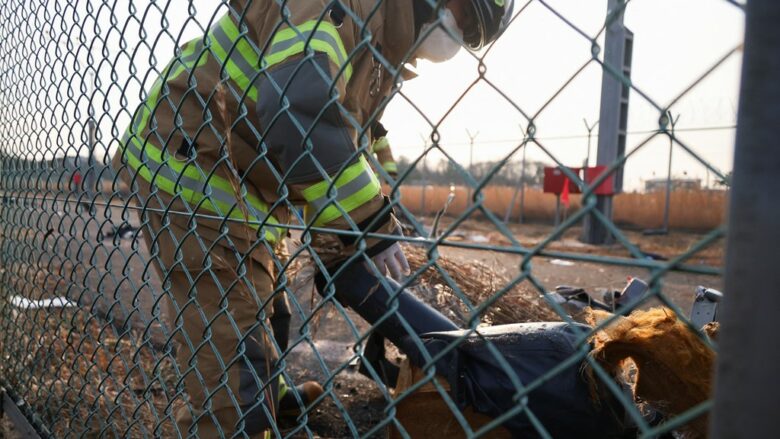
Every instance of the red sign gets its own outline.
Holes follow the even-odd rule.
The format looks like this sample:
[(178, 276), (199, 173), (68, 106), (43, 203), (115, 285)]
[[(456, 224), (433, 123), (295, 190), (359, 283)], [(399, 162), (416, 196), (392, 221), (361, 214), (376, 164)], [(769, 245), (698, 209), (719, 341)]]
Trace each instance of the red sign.
[[(598, 195), (612, 195), (615, 193), (614, 188), (614, 172), (608, 176), (597, 186), (593, 192)], [(586, 184), (590, 185), (604, 173), (607, 167), (603, 165), (599, 165), (592, 167), (584, 168), (584, 180)]]
[[(545, 167), (544, 172), (543, 191), (546, 193), (552, 193), (558, 195), (563, 193), (564, 184), (568, 181), (568, 191), (570, 194), (581, 193), (579, 186), (575, 182), (568, 178), (559, 167)], [(580, 176), (581, 168), (569, 168), (574, 175)]]

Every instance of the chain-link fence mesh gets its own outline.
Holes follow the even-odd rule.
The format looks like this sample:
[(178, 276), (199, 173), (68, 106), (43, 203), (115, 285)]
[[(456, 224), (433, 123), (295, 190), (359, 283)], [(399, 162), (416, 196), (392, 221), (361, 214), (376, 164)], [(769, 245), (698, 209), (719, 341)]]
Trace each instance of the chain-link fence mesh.
[[(53, 436), (204, 437), (299, 437), (428, 436), (651, 437), (705, 432), (715, 344), (689, 314), (696, 285), (720, 286), (722, 215), (706, 233), (679, 233), (657, 238), (615, 225), (611, 196), (599, 190), (635, 159), (666, 141), (719, 181), (730, 179), (691, 139), (675, 133), (670, 116), (685, 97), (739, 57), (741, 46), (724, 47), (714, 59), (691, 56), (688, 79), (674, 81), (659, 97), (606, 58), (608, 33), (622, 25), (634, 2), (587, 2), (599, 15), (598, 26), (586, 26), (571, 5), (538, 0), (516, 2), (505, 34), (492, 46), (467, 54), (472, 69), (451, 74), (468, 80), (434, 116), (423, 101), (440, 98), (405, 88), (429, 33), (432, 41), (449, 20), (444, 9), (422, 0), (125, 2), (8, 1), (1, 9), (0, 210), (0, 386), (40, 434)], [(543, 118), (588, 71), (603, 73), (633, 105), (649, 108), (644, 124), (658, 128), (633, 136), (592, 178), (569, 166), (572, 157), (551, 140), (557, 134)], [(516, 67), (489, 69), (494, 50), (533, 14), (544, 14), (579, 49), (582, 62), (569, 72), (555, 71), (563, 80), (537, 101), (501, 89), (528, 70), (545, 71), (545, 61), (515, 53)], [(518, 175), (521, 155), (531, 147), (564, 177), (566, 209), (569, 190), (583, 193), (556, 226), (517, 223), (518, 184), (533, 184)], [(466, 161), (447, 140), (449, 117), (459, 111), (521, 125), (524, 137), (492, 156), (470, 131), (480, 167)], [(405, 116), (425, 121), (424, 150), (406, 154), (399, 169), (381, 152), (403, 124), (395, 123), (386, 137), (379, 123), (387, 107), (400, 102)], [(603, 312), (582, 313), (577, 304), (601, 305), (570, 288), (555, 292), (555, 284), (619, 290), (627, 275), (644, 279), (649, 291), (626, 303), (611, 294)], [(414, 176), (428, 176), (427, 159), (438, 158), (451, 184), (420, 187)], [(472, 1), (446, 1), (458, 26), (473, 29)], [(598, 247), (578, 242), (581, 227), (601, 227), (612, 244)], [(491, 104), (473, 105), (472, 91), (481, 88), (493, 94)], [(396, 282), (388, 277), (402, 264), (398, 251), (405, 253), (410, 271)], [(481, 2), (494, 13), (513, 2)], [(723, 1), (741, 20), (742, 4)]]

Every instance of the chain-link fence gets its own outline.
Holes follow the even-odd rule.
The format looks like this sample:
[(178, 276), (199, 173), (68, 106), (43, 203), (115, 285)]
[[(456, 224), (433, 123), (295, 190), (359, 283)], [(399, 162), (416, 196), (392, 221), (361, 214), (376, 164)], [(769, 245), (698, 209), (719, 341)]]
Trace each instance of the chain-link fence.
[[(640, 50), (623, 20), (640, 1), (583, 2), (583, 7), (554, 1), (388, 0), (295, 1), (265, 0), (187, 2), (121, 0), (116, 2), (11, 1), (1, 6), (0, 227), (0, 381), (5, 415), (1, 432), (47, 436), (200, 437), (658, 437), (671, 434), (706, 435), (717, 327), (714, 323), (717, 291), (720, 281), (724, 225), (702, 233), (675, 232), (659, 237), (616, 226), (614, 189), (630, 169), (670, 144), (720, 182), (730, 178), (684, 130), (674, 132), (672, 114), (697, 87), (738, 81), (718, 75), (741, 58), (741, 29), (731, 29), (737, 43), (716, 49), (719, 56), (691, 55), (683, 76), (646, 89), (630, 66)], [(553, 225), (515, 223), (519, 184), (525, 185), (525, 151), (531, 148), (564, 179), (557, 196), (578, 192), (576, 208)], [(596, 168), (576, 169), (571, 154), (552, 141), (569, 117), (581, 125), (582, 114), (567, 114), (567, 95), (581, 80), (590, 104), (601, 105)], [(470, 131), (470, 158), (448, 140), (453, 126), (481, 119), (522, 128), (522, 138), (493, 149)], [(570, 71), (538, 53), (527, 58), (513, 49), (539, 16), (566, 37), (555, 43), (535, 35), (540, 52), (571, 46), (577, 62)], [(428, 158), (440, 160), (453, 184), (413, 193), (412, 175), (426, 175)], [(448, 98), (409, 86), (427, 73), (464, 79)], [(407, 131), (423, 124), (423, 152), (405, 153), (402, 167), (387, 153)], [(436, 67), (419, 60), (442, 57), (454, 39), (474, 49)], [(635, 107), (648, 131), (627, 132), (629, 102)], [(743, 4), (724, 0), (717, 7), (741, 24)], [(552, 77), (550, 90), (522, 77), (528, 70)], [(537, 94), (525, 96), (511, 85), (528, 82)], [(724, 148), (713, 155), (731, 155), (730, 136)], [(496, 184), (509, 187), (493, 198)], [(665, 25), (661, 10), (653, 27)]]

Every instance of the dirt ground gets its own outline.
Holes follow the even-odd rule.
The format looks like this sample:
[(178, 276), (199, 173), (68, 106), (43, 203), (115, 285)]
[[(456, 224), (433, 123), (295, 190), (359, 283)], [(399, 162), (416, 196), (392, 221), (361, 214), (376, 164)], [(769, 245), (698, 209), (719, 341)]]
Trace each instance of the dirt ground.
[[(6, 221), (25, 225), (36, 233), (23, 235), (40, 240), (47, 263), (38, 263), (38, 273), (44, 272), (44, 289), (53, 294), (77, 294), (83, 306), (90, 305), (97, 314), (109, 312), (118, 325), (128, 319), (133, 328), (144, 329), (150, 322), (169, 321), (164, 309), (158, 305), (161, 283), (154, 273), (146, 269), (147, 250), (141, 241), (134, 242), (130, 239), (108, 240), (98, 247), (93, 267), (108, 267), (102, 270), (85, 270), (85, 263), (73, 265), (68, 273), (63, 275), (61, 265), (67, 261), (83, 261), (84, 241), (96, 236), (98, 230), (121, 217), (121, 209), (115, 207), (103, 210), (101, 221), (83, 221), (80, 213), (70, 210), (71, 205), (49, 201), (2, 212)], [(393, 418), (384, 408), (393, 400), (390, 391), (357, 373), (354, 366), (344, 366), (355, 359), (358, 339), (367, 331), (368, 325), (356, 314), (329, 306), (316, 317), (313, 324), (301, 328), (301, 322), (309, 317), (312, 305), (319, 300), (306, 283), (296, 287), (293, 303), (293, 326), (286, 370), (296, 383), (315, 379), (324, 384), (327, 394), (325, 400), (299, 421), (282, 422), (283, 436), (334, 438), (364, 436), (378, 425)], [(556, 257), (536, 256), (531, 260), (531, 274), (547, 291), (561, 285), (581, 286), (599, 298), (604, 290), (621, 290), (629, 277), (650, 278), (651, 270), (629, 266), (629, 252), (621, 245), (593, 246), (578, 241), (579, 227), (574, 227), (546, 248), (559, 253)], [(454, 245), (438, 247), (440, 254), (457, 264), (481, 263), (502, 279), (512, 279), (521, 273), (522, 255), (486, 249), (463, 248), (479, 244), (507, 248), (511, 242), (486, 221), (470, 220), (460, 225), (448, 240)], [(695, 287), (699, 285), (722, 289), (722, 276), (673, 271), (661, 278), (661, 292), (687, 314), (691, 306)], [(625, 231), (626, 236), (644, 252), (672, 260), (703, 238), (700, 234), (676, 232), (663, 236), (645, 236), (639, 231)], [(20, 260), (4, 261), (5, 266), (4, 289), (18, 288), (2, 294), (31, 294), (37, 289), (24, 287), (25, 280), (33, 284), (39, 274), (32, 275), (34, 279), (24, 279), (29, 273), (14, 266), (27, 256), (19, 255)], [(547, 237), (554, 228), (544, 224), (511, 224), (510, 231), (524, 247), (531, 248)], [(723, 259), (723, 241), (719, 240), (685, 262), (690, 265), (720, 267)], [(619, 258), (623, 265), (567, 260), (566, 256), (584, 254)], [(121, 315), (123, 307), (100, 302), (109, 294), (134, 312)], [(156, 327), (151, 333), (156, 345), (165, 341), (164, 327)], [(14, 437), (4, 419), (0, 429), (0, 437)], [(527, 279), (518, 287), (527, 292), (538, 292)], [(22, 235), (2, 237), (6, 243), (17, 245)], [(380, 427), (371, 437), (387, 437), (386, 429)], [(439, 230), (446, 230), (451, 219), (444, 218)], [(138, 225), (137, 215), (131, 212), (130, 223)], [(46, 275), (46, 270), (57, 271), (57, 275)], [(73, 273), (81, 274), (81, 280), (74, 280)], [(395, 352), (390, 359), (398, 360)]]
[[(315, 437), (351, 437), (357, 433), (361, 436), (373, 426), (389, 419), (383, 408), (390, 400), (374, 382), (348, 368), (337, 373), (333, 378), (333, 389), (326, 401), (315, 410), (307, 426)], [(573, 261), (573, 265), (561, 265), (560, 258), (536, 257), (532, 260), (531, 274), (549, 291), (559, 284), (583, 287), (597, 297), (605, 290), (622, 290), (630, 276), (649, 279), (651, 273), (649, 269), (587, 262)], [(326, 364), (336, 367), (354, 358), (353, 349), (356, 338), (344, 316), (332, 308), (327, 317), (321, 318), (314, 332), (314, 345)], [(443, 246), (439, 249), (441, 255), (456, 264), (480, 263), (505, 278), (510, 279), (520, 273), (521, 256), (492, 251)], [(722, 276), (673, 271), (662, 278), (661, 293), (687, 313), (692, 305), (696, 286), (701, 285), (722, 290)], [(624, 231), (627, 238), (644, 252), (671, 259), (683, 253), (703, 238), (701, 234), (675, 231), (668, 235), (647, 236), (640, 231)], [(629, 253), (622, 245), (592, 246), (578, 241), (579, 226), (566, 232), (561, 238), (550, 245), (549, 249), (561, 253), (611, 256), (625, 260), (629, 258)], [(484, 221), (468, 221), (459, 225), (451, 241), (463, 244), (509, 245), (509, 241)], [(301, 379), (324, 379), (331, 373), (325, 368), (306, 368), (299, 365), (316, 363), (314, 349), (306, 343), (300, 343), (293, 351), (291, 371)], [(532, 247), (547, 237), (553, 229), (552, 225), (538, 224), (512, 224), (510, 229), (523, 246)], [(691, 265), (720, 267), (723, 256), (723, 241), (719, 240), (685, 262)], [(299, 289), (298, 299), (303, 308), (313, 300), (308, 286)], [(358, 331), (365, 331), (367, 327), (360, 317), (346, 310), (347, 319), (355, 324)], [(536, 290), (527, 280), (517, 287), (522, 291), (533, 294)], [(446, 230), (450, 219), (444, 218), (439, 230)], [(387, 432), (382, 430), (371, 437), (387, 437)], [(346, 419), (356, 426), (354, 430), (349, 429)], [(656, 300), (648, 303), (645, 307), (659, 304)], [(424, 223), (429, 227), (432, 221), (428, 219)]]
[[(613, 264), (568, 260), (564, 257), (535, 256), (532, 260), (531, 272), (549, 292), (559, 285), (570, 285), (584, 288), (599, 298), (604, 290), (622, 290), (629, 277), (637, 277), (647, 281), (652, 277), (652, 271), (646, 268), (624, 266), (617, 263), (629, 263), (633, 259), (626, 247), (619, 243), (603, 246), (584, 244), (579, 239), (582, 227), (576, 226), (569, 229), (557, 240), (549, 244), (546, 249), (574, 256), (581, 255), (609, 256), (619, 260)], [(627, 239), (642, 251), (671, 260), (681, 255), (704, 238), (703, 234), (680, 231), (673, 231), (666, 235), (646, 235), (640, 230), (622, 230)], [(693, 302), (695, 289), (699, 285), (722, 290), (723, 280), (721, 275), (701, 274), (682, 271), (671, 271), (660, 279), (660, 292), (684, 311), (689, 311)], [(462, 261), (476, 260), (484, 263), (509, 277), (518, 276), (522, 271), (520, 267), (523, 257), (494, 251), (452, 247), (440, 247), (441, 253), (447, 257)], [(510, 241), (487, 222), (469, 220), (458, 226), (451, 241), (463, 243), (508, 246)], [(509, 228), (517, 240), (526, 247), (532, 248), (548, 237), (555, 227), (549, 224), (511, 224)], [(711, 267), (718, 269), (723, 266), (724, 240), (721, 238), (683, 262), (694, 267)], [(450, 220), (446, 218), (441, 221), (440, 230), (446, 230)], [(662, 265), (664, 260), (657, 260)]]

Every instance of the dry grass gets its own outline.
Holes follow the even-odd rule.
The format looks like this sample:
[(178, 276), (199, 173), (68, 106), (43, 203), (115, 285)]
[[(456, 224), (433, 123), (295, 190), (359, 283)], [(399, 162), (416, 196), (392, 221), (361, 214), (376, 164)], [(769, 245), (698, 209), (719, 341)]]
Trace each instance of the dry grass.
[[(455, 261), (440, 255), (436, 262), (438, 269), (432, 266), (422, 273), (417, 280), (415, 290), (419, 296), (435, 308), (462, 325), (466, 325), (471, 314), (469, 309), (443, 276), (442, 271), (455, 283), (472, 306), (476, 307), (491, 299), (509, 283), (508, 278), (487, 265), (477, 261), (463, 263)], [(527, 322), (556, 321), (561, 318), (548, 306), (537, 292), (516, 284), (494, 303), (487, 307), (480, 317), (483, 323), (492, 325)], [(414, 246), (405, 246), (404, 250), (412, 269), (416, 270), (425, 265), (429, 259), (425, 249)]]
[[(173, 413), (182, 395), (176, 393), (177, 376), (171, 356), (155, 351), (148, 340), (148, 334), (115, 326), (96, 316), (92, 306), (23, 309), (15, 307), (7, 301), (10, 296), (17, 295), (33, 300), (74, 295), (73, 290), (85, 276), (84, 266), (69, 260), (47, 259), (45, 255), (26, 263), (18, 260), (0, 267), (6, 287), (0, 296), (0, 374), (16, 395), (27, 403), (55, 438), (76, 435), (82, 437), (171, 437), (173, 432)], [(32, 244), (37, 241), (29, 235)]]
[[(647, 403), (671, 417), (679, 415), (705, 401), (711, 396), (716, 355), (714, 351), (697, 336), (684, 322), (680, 321), (671, 309), (657, 307), (646, 311), (636, 310), (626, 317), (622, 317), (596, 334), (593, 339), (594, 347), (592, 354), (615, 377), (626, 377), (635, 366), (635, 379), (630, 379), (636, 399)], [(688, 423), (681, 430), (685, 437), (702, 438), (707, 435), (708, 415), (702, 415)], [(594, 310), (588, 319), (593, 325), (612, 315)], [(717, 328), (711, 325), (707, 329), (708, 334), (716, 334)]]
[[(726, 191), (698, 191), (678, 190), (671, 193), (670, 210), (670, 228), (702, 231), (711, 230), (723, 224), (728, 200)], [(614, 222), (642, 228), (657, 228), (662, 225), (665, 196), (665, 192), (627, 193), (617, 195), (614, 200)], [(444, 206), (450, 191), (449, 187), (439, 186), (428, 186), (425, 191), (424, 207), (421, 186), (402, 186), (401, 193), (404, 205), (414, 213), (419, 214), (433, 215)], [(556, 200), (554, 195), (545, 193), (537, 189), (525, 189), (525, 218), (552, 222), (555, 214)], [(483, 189), (484, 206), (499, 217), (503, 218), (514, 194), (514, 187), (492, 186)], [(447, 211), (451, 215), (463, 213), (468, 204), (468, 190), (464, 187), (454, 187), (455, 198)], [(580, 208), (580, 195), (571, 195), (570, 214)], [(512, 214), (512, 218), (517, 218), (520, 212), (518, 194)]]
[(3, 373), (11, 386), (40, 416), (56, 438), (75, 433), (88, 437), (109, 436), (137, 437), (147, 435), (169, 437), (173, 430), (172, 407), (176, 405), (175, 392), (177, 377), (170, 357), (154, 351), (149, 344), (141, 344), (142, 335), (132, 330), (118, 336), (115, 329), (78, 308), (13, 311), (14, 318), (3, 318), (6, 323), (4, 336), (0, 344), (0, 350), (3, 354)]
[[(450, 281), (455, 284), (473, 309), (491, 299), (509, 283), (509, 277), (493, 268), (476, 260), (468, 262), (455, 261), (445, 256), (439, 255), (434, 266), (430, 266), (414, 280), (410, 288), (415, 295), (461, 326), (466, 326), (473, 315), (469, 307), (452, 287)], [(492, 325), (527, 322), (550, 321), (557, 321), (561, 319), (538, 293), (522, 284), (518, 284), (504, 292), (498, 300), (488, 306), (476, 319), (483, 323)], [(295, 258), (288, 272), (292, 291), (302, 291), (299, 297), (308, 297), (310, 309), (313, 309), (320, 299), (313, 286), (314, 266), (309, 257), (302, 255)], [(413, 272), (426, 265), (429, 258), (425, 249), (418, 246), (404, 245), (404, 251)], [(315, 329), (322, 314), (314, 319)]]

